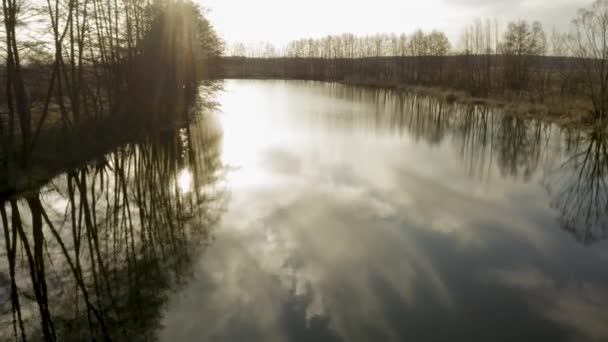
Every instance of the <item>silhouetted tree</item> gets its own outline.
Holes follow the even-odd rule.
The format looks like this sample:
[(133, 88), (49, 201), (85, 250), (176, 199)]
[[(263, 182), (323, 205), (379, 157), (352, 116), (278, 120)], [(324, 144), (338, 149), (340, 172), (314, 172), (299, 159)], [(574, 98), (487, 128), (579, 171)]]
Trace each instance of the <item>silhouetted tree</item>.
[(570, 35), (569, 40), (570, 47), (573, 55), (579, 58), (577, 63), (578, 69), (584, 81), (584, 92), (593, 103), (594, 113), (595, 117), (601, 120), (605, 120), (608, 116), (608, 0), (596, 0), (589, 9), (581, 9), (573, 22), (573, 31)]

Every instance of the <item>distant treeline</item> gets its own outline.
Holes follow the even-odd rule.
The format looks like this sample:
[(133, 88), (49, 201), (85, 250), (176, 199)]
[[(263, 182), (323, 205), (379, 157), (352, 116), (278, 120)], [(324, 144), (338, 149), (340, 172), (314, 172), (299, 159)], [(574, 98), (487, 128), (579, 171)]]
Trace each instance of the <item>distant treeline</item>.
[(572, 31), (567, 34), (553, 30), (549, 38), (540, 22), (514, 21), (502, 31), (496, 21), (478, 20), (464, 30), (458, 47), (454, 48), (443, 32), (435, 31), (428, 33), (419, 30), (410, 35), (382, 34), (360, 37), (350, 34), (314, 39), (304, 39), (292, 42), (280, 50), (269, 44), (248, 48), (242, 44), (236, 44), (227, 51), (228, 56), (217, 60), (216, 76), (225, 77), (285, 78), (345, 81), (355, 83), (382, 85), (417, 85), (447, 87), (465, 91), (474, 96), (486, 97), (491, 96), (525, 98), (538, 104), (557, 99), (564, 103), (572, 102), (576, 98), (588, 103), (593, 117), (602, 121), (608, 114), (608, 0), (597, 0), (589, 9), (580, 9), (572, 23)]
[[(557, 96), (571, 98), (584, 95), (584, 79), (575, 71), (580, 60), (564, 57), (551, 57), (529, 56), (514, 57), (502, 55), (465, 55), (461, 56), (416, 56), (394, 57), (375, 57), (347, 59), (301, 58), (260, 58), (226, 57), (215, 59), (215, 76), (225, 78), (269, 78), (344, 81), (348, 83), (388, 86), (418, 85), (466, 90), (472, 95), (482, 97), (500, 94), (505, 95), (510, 94), (517, 97), (525, 96), (531, 100), (541, 103), (548, 98)], [(521, 67), (525, 72), (519, 71)]]
[[(2, 166), (0, 177), (14, 187), (19, 173), (23, 174), (30, 166), (32, 156), (42, 132), (51, 126), (61, 129), (64, 137), (70, 134), (91, 134), (82, 130), (86, 126), (89, 130), (97, 125), (90, 122), (99, 122), (110, 119), (116, 127), (124, 127), (126, 123), (136, 120), (144, 127), (162, 120), (169, 120), (164, 102), (169, 99), (172, 105), (187, 101), (183, 97), (204, 73), (203, 66), (209, 57), (219, 55), (222, 48), (220, 40), (201, 9), (191, 0), (150, 1), (146, 0), (51, 0), (43, 2), (32, 0), (3, 0), (2, 22), (4, 29), (0, 30), (1, 58), (5, 65), (0, 70), (1, 81), (3, 85), (0, 97), (0, 159)], [(68, 155), (70, 146), (63, 149)]]

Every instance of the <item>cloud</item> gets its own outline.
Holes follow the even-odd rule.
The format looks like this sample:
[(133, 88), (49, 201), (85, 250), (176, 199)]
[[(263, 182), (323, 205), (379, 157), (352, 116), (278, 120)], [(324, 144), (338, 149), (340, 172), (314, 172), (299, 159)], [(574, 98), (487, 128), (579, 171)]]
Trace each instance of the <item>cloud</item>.
[(383, 32), (409, 33), (418, 28), (425, 30), (439, 29), (445, 31), (453, 42), (457, 40), (463, 29), (477, 18), (497, 18), (502, 23), (518, 19), (539, 20), (550, 30), (553, 26), (566, 31), (578, 8), (585, 7), (591, 4), (592, 0), (515, 0), (511, 1), (479, 0), (437, 0), (415, 1), (389, 0), (364, 1), (340, 0), (333, 1), (315, 0), (299, 2), (272, 0), (257, 2), (234, 0), (210, 0), (204, 3), (212, 9), (211, 18), (221, 34), (230, 42), (238, 42), (253, 43), (263, 41), (271, 42), (280, 46), (291, 40), (349, 32), (362, 35)]
[(479, 17), (499, 18), (503, 24), (509, 21), (523, 19), (532, 21), (537, 20), (544, 24), (547, 29), (555, 27), (563, 31), (568, 30), (571, 21), (579, 8), (587, 7), (593, 2), (590, 0), (523, 0), (503, 1), (483, 0), (454, 0), (448, 2), (452, 5), (458, 6), (462, 9), (475, 9)]
[(585, 282), (572, 279), (568, 281), (557, 281), (539, 270), (528, 267), (514, 270), (499, 270), (489, 271), (485, 274), (491, 279), (506, 286), (529, 294), (530, 304), (539, 314), (560, 325), (568, 327), (582, 336), (594, 341), (608, 340), (608, 327), (604, 319), (608, 316), (608, 292), (604, 289)]

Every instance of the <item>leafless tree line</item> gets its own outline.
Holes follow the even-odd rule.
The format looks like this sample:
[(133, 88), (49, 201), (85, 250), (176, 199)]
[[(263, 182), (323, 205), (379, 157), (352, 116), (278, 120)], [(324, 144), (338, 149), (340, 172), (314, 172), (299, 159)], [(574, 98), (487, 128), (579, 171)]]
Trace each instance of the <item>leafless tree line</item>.
[[(156, 97), (194, 83), (202, 72), (202, 66), (208, 57), (219, 54), (222, 44), (205, 16), (204, 10), (190, 0), (44, 0), (2, 0), (2, 21), (4, 29), (0, 54), (5, 66), (0, 69), (4, 91), (0, 98), (0, 145), (9, 186), (15, 186), (18, 169), (27, 169), (32, 154), (42, 131), (51, 126), (60, 127), (65, 132), (77, 131), (84, 122), (111, 118), (120, 120), (134, 116), (131, 106), (134, 98)], [(154, 92), (140, 95), (143, 91)]]
[(346, 34), (334, 36), (331, 35), (320, 39), (303, 39), (291, 42), (282, 50), (268, 43), (262, 43), (250, 46), (241, 43), (237, 43), (227, 48), (227, 55), (232, 56), (259, 58), (274, 58), (278, 57), (301, 58), (336, 58), (340, 59), (353, 58), (424, 55), (444, 55), (450, 52), (451, 46), (447, 37), (443, 32), (435, 31), (428, 33), (418, 30), (410, 36), (403, 34), (377, 34), (365, 36), (358, 36), (351, 34)]

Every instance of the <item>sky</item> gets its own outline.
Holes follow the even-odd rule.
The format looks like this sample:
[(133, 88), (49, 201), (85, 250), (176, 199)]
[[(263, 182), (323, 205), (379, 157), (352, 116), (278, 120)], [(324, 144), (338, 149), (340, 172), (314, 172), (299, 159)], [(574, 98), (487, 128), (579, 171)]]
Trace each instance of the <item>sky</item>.
[(384, 32), (389, 33), (409, 33), (419, 28), (425, 30), (439, 29), (445, 32), (453, 43), (457, 42), (464, 27), (471, 23), (477, 18), (495, 18), (504, 26), (506, 22), (519, 19), (540, 20), (548, 32), (554, 27), (563, 31), (567, 31), (578, 8), (590, 6), (593, 0), (372, 0), (306, 0), (302, 1), (282, 0), (199, 0), (203, 6), (210, 10), (209, 17), (219, 33), (229, 44), (239, 42), (250, 44), (261, 42), (268, 42), (280, 47), (292, 40), (301, 38), (318, 37), (349, 32), (361, 35)]

